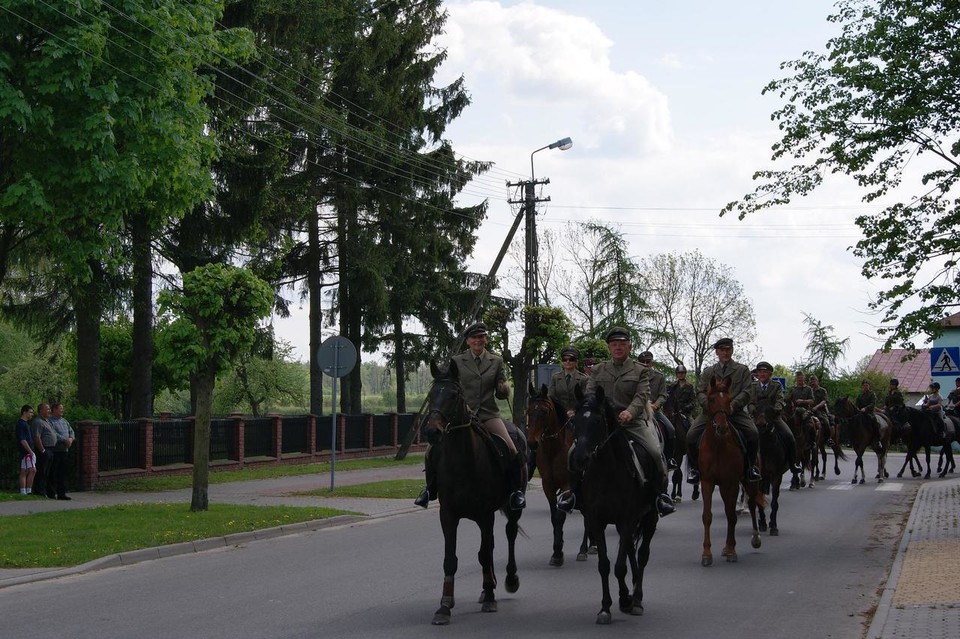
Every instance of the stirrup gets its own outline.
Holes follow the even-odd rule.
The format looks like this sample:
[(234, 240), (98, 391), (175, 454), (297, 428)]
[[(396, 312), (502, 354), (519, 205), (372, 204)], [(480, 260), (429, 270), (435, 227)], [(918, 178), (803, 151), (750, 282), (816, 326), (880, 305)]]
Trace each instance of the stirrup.
[(756, 465), (751, 465), (748, 470), (747, 475), (747, 479), (751, 482), (757, 482), (761, 480), (761, 475)]
[(570, 514), (574, 511), (576, 504), (576, 494), (569, 490), (563, 492), (557, 496), (557, 500), (556, 503), (557, 509), (569, 514)]
[(691, 468), (689, 469), (686, 481), (691, 484), (696, 484), (700, 482), (700, 473), (698, 469)]
[(512, 493), (509, 498), (510, 506), (511, 510), (520, 510), (524, 509), (526, 505), (525, 498), (523, 492), (518, 490)]
[(678, 465), (675, 459), (671, 457), (671, 458), (667, 460), (667, 469), (671, 471), (677, 469)]

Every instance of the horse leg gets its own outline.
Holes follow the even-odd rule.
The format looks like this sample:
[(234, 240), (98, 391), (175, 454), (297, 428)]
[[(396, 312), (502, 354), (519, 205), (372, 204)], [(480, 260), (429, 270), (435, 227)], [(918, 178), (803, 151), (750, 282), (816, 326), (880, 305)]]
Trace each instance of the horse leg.
[(711, 541), (710, 536), (710, 527), (712, 523), (712, 499), (714, 487), (712, 483), (707, 483), (701, 480), (702, 488), (703, 504), (702, 521), (704, 529), (703, 546), (701, 561), (701, 565), (705, 567), (711, 566), (713, 562)]
[(577, 556), (576, 561), (586, 561), (589, 547), (589, 537), (587, 529), (585, 523), (581, 544), (579, 548)]
[(497, 583), (493, 559), (494, 537), (494, 524), (495, 514), (492, 510), (489, 514), (485, 514), (477, 521), (481, 534), (481, 540), (478, 558), (482, 571), (482, 592), (480, 598), (481, 612), (497, 612), (497, 604), (495, 589)]
[(770, 519), (769, 534), (772, 536), (778, 536), (779, 533), (777, 523), (777, 517), (779, 506), (780, 483), (782, 483), (782, 476), (777, 482), (772, 485), (771, 493), (770, 512)]
[(556, 506), (555, 496), (553, 499), (548, 499), (550, 510), (551, 521), (553, 530), (553, 551), (548, 565), (558, 567), (564, 565), (563, 544), (563, 528), (566, 518), (566, 513), (560, 510)]
[(905, 471), (907, 467), (908, 462), (911, 462), (911, 474), (913, 471), (912, 461), (908, 450), (907, 456), (900, 470), (897, 475), (897, 478), (902, 478)]
[(632, 615), (643, 615), (644, 611), (642, 603), (643, 597), (643, 580), (645, 568), (649, 560), (651, 543), (658, 524), (658, 517), (652, 509), (646, 514), (641, 522), (640, 531), (640, 544), (637, 553), (637, 572), (634, 579), (635, 585), (633, 599)]
[(727, 528), (726, 541), (721, 556), (726, 557), (727, 562), (737, 562), (735, 531), (735, 527), (737, 519), (737, 502), (740, 485), (738, 481), (735, 485), (720, 485), (720, 491), (721, 497), (724, 504), (724, 508), (727, 524)]
[(927, 467), (926, 473), (924, 478), (929, 479), (931, 475), (931, 449), (930, 445), (925, 445), (925, 455), (926, 459)]
[(451, 515), (447, 515), (441, 512), (441, 526), (444, 537), (444, 577), (441, 603), (435, 614), (431, 623), (435, 625), (446, 625), (450, 623), (451, 611), (455, 604), (454, 593), (455, 574), (458, 567), (458, 559), (456, 554), (457, 538), (459, 519)]
[(618, 583), (618, 590), (619, 598), (618, 605), (621, 612), (631, 614), (633, 605), (632, 591), (628, 588), (626, 581), (628, 557), (632, 576), (636, 577), (637, 570), (633, 539), (634, 527), (630, 526), (625, 523), (621, 523), (616, 526), (618, 533), (618, 544), (617, 557), (614, 567), (614, 573)]
[(675, 503), (679, 503), (682, 499), (682, 493), (683, 475), (680, 462), (672, 474), (672, 487), (671, 496)]
[(596, 542), (598, 558), (598, 571), (601, 577), (602, 591), (601, 610), (597, 615), (596, 624), (607, 625), (613, 621), (610, 609), (612, 602), (608, 579), (609, 579), (610, 565), (604, 531), (604, 526), (598, 524), (590, 525), (591, 538)]
[(759, 533), (757, 514), (757, 510), (762, 501), (762, 497), (755, 482), (747, 485), (746, 490), (749, 502), (749, 509), (751, 517), (752, 527), (751, 546), (755, 549), (760, 548), (762, 543)]

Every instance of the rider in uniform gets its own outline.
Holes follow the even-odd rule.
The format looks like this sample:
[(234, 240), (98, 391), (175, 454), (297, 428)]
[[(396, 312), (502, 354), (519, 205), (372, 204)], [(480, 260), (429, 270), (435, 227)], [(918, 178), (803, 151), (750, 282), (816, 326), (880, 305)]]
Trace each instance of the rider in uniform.
[(705, 428), (707, 420), (711, 418), (706, 412), (707, 406), (707, 393), (711, 378), (727, 379), (729, 383), (729, 391), (732, 397), (730, 422), (736, 427), (744, 441), (746, 448), (746, 475), (748, 481), (759, 481), (761, 477), (756, 464), (759, 440), (757, 428), (747, 410), (750, 400), (751, 371), (744, 365), (732, 360), (733, 340), (729, 338), (720, 338), (713, 346), (718, 359), (717, 363), (703, 371), (698, 380), (697, 391), (698, 402), (704, 411), (696, 420), (688, 432), (687, 437), (689, 471), (687, 479), (688, 483), (695, 484), (700, 481), (698, 453), (700, 438)]
[(644, 351), (638, 356), (638, 360), (641, 365), (648, 369), (650, 378), (650, 392), (651, 406), (654, 412), (654, 416), (658, 423), (663, 437), (663, 452), (666, 459), (668, 470), (676, 469), (676, 462), (674, 458), (674, 452), (676, 441), (676, 431), (673, 425), (662, 411), (663, 406), (667, 400), (666, 380), (663, 374), (653, 367), (653, 354), (649, 351)]
[(872, 391), (870, 382), (864, 378), (861, 383), (861, 390), (855, 401), (856, 406), (859, 411), (868, 414), (872, 418), (870, 421), (875, 435), (878, 439), (881, 437), (879, 424), (874, 416), (877, 400), (876, 394)]
[(811, 410), (814, 404), (814, 396), (813, 389), (806, 385), (805, 374), (801, 371), (795, 372), (795, 384), (791, 389), (787, 397), (787, 402), (790, 408), (797, 413), (803, 414), (801, 409)]
[(674, 406), (677, 412), (685, 416), (688, 420), (692, 418), (696, 407), (696, 397), (695, 388), (686, 379), (687, 370), (683, 364), (679, 364), (675, 370), (676, 380), (668, 386), (667, 392), (667, 396)]
[(820, 385), (818, 377), (815, 374), (810, 376), (810, 386), (812, 390), (814, 402), (811, 409), (823, 425), (827, 430), (827, 445), (833, 446), (834, 424), (833, 417), (829, 409), (829, 397), (826, 388)]
[(751, 385), (751, 404), (754, 408), (754, 415), (764, 414), (772, 424), (777, 435), (783, 444), (786, 458), (794, 477), (802, 470), (797, 454), (796, 441), (792, 432), (782, 418), (782, 412), (785, 406), (783, 389), (779, 382), (771, 381), (773, 367), (767, 361), (760, 361), (756, 367), (758, 379)]
[[(508, 471), (511, 493), (509, 499), (510, 508), (516, 510), (523, 509), (525, 505), (523, 474), (524, 463), (500, 415), (496, 399), (508, 399), (510, 391), (502, 358), (486, 350), (487, 332), (485, 324), (479, 321), (468, 328), (466, 334), (468, 349), (452, 358), (457, 365), (464, 398), (469, 408), (475, 412), (484, 429), (503, 440), (509, 450)], [(425, 463), (427, 474), (427, 486), (415, 500), (415, 504), (426, 508), (429, 501), (436, 498), (436, 486), (429, 458), (429, 450)]]
[(561, 350), (561, 363), (562, 369), (552, 375), (548, 390), (548, 396), (563, 409), (568, 419), (575, 415), (577, 402), (575, 392), (578, 386), (582, 392), (585, 388), (587, 376), (577, 369), (580, 353), (574, 346), (568, 345)]
[[(649, 478), (661, 487), (661, 493), (657, 499), (657, 508), (660, 515), (665, 516), (676, 511), (672, 500), (666, 493), (667, 471), (657, 435), (653, 430), (652, 415), (648, 414), (649, 404), (649, 370), (629, 357), (631, 344), (629, 331), (621, 327), (614, 327), (607, 334), (606, 339), (611, 355), (611, 360), (595, 364), (587, 383), (586, 394), (594, 393), (597, 387), (602, 387), (630, 439), (644, 447), (657, 464), (659, 477)], [(556, 506), (565, 512), (571, 512), (575, 505), (578, 478), (575, 474), (571, 479), (571, 489), (560, 495)]]
[(955, 378), (955, 389), (950, 392), (947, 397), (947, 404), (945, 408), (946, 412), (952, 412), (955, 416), (960, 410), (960, 377)]

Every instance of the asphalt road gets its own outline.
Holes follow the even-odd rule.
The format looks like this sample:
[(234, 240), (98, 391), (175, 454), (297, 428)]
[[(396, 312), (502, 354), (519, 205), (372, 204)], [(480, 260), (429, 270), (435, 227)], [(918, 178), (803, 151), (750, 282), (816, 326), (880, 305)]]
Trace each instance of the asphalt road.
[[(515, 595), (502, 590), (505, 559), (504, 518), (497, 516), (498, 613), (480, 613), (477, 601), (481, 581), (476, 556), (479, 538), (475, 525), (463, 521), (460, 531), (457, 600), (450, 628), (429, 625), (440, 598), (442, 579), (442, 540), (436, 508), (206, 552), (174, 557), (59, 579), (10, 587), (0, 592), (0, 615), (4, 636), (126, 638), (141, 634), (200, 637), (358, 637), (421, 638), (456, 633), (456, 637), (607, 637), (627, 632), (659, 637), (770, 638), (863, 637), (920, 481), (909, 479), (851, 487), (852, 464), (842, 464), (843, 474), (802, 492), (782, 492), (779, 537), (764, 536), (760, 550), (749, 547), (749, 517), (741, 516), (738, 526), (739, 563), (725, 563), (717, 556), (713, 567), (700, 566), (702, 534), (700, 502), (683, 501), (677, 513), (661, 521), (645, 579), (645, 616), (635, 618), (615, 611), (612, 627), (596, 626), (601, 590), (594, 556), (586, 562), (573, 561), (583, 525), (578, 515), (567, 522), (567, 565), (550, 568), (551, 532), (545, 498), (534, 489), (520, 524), (530, 538), (517, 541), (521, 588)], [(721, 517), (714, 515), (715, 554), (723, 535)], [(876, 465), (867, 461), (868, 478)]]

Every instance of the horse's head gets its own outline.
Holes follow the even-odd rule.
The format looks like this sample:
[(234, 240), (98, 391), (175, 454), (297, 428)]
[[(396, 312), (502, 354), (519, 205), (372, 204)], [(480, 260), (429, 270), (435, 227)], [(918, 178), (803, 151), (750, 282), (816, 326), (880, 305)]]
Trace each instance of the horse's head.
[(427, 395), (426, 402), (426, 414), (421, 425), (422, 431), (428, 442), (435, 443), (446, 431), (449, 426), (468, 423), (470, 419), (469, 410), (464, 399), (464, 392), (459, 380), (459, 372), (455, 361), (451, 361), (446, 369), (440, 369), (434, 360), (430, 364), (433, 379), (433, 383)]
[(726, 424), (730, 415), (732, 414), (732, 398), (729, 391), (729, 380), (727, 379), (714, 376), (709, 381), (706, 397), (707, 412), (711, 417), (715, 425)]
[(846, 420), (852, 417), (857, 411), (856, 407), (848, 396), (844, 395), (837, 398), (837, 399), (834, 403), (834, 413), (838, 418)]
[(606, 399), (602, 386), (597, 388), (593, 394), (583, 395), (579, 388), (574, 391), (579, 404), (573, 418), (574, 446), (570, 459), (571, 470), (582, 471), (587, 465), (592, 454), (608, 437), (611, 431), (616, 428), (616, 419), (612, 407)]
[(558, 406), (548, 394), (548, 389), (546, 385), (542, 385), (539, 391), (530, 383), (528, 391), (528, 402), (526, 411), (527, 421), (527, 439), (528, 443), (538, 442), (542, 439), (557, 437), (561, 432), (565, 421), (560, 418)]

